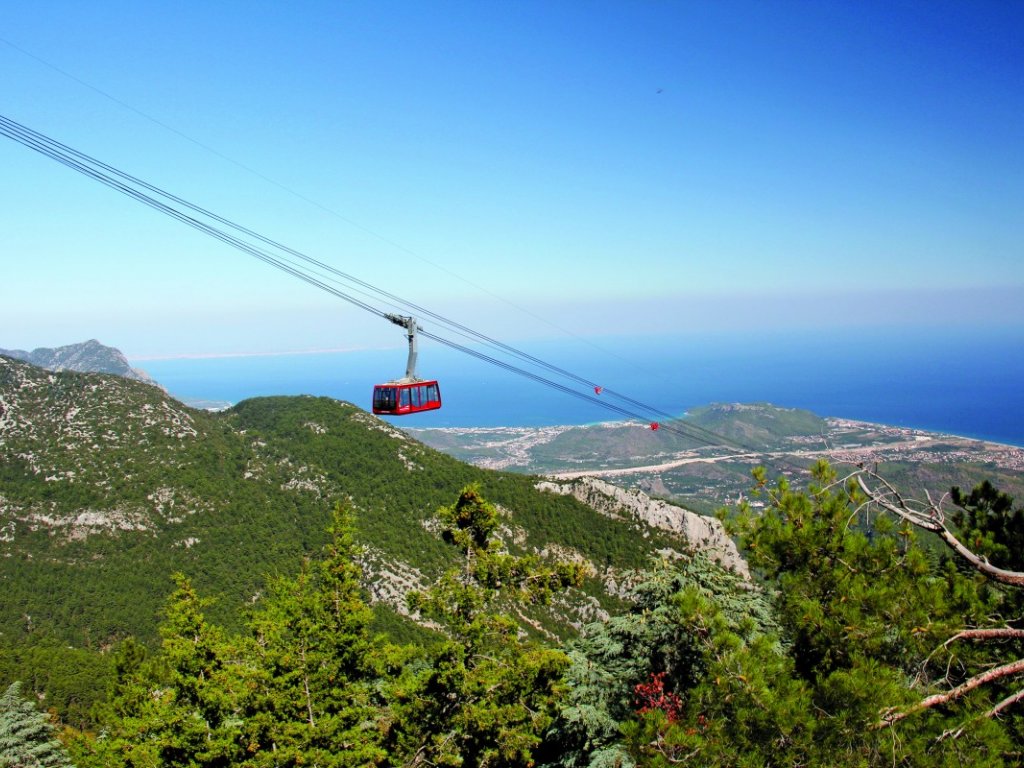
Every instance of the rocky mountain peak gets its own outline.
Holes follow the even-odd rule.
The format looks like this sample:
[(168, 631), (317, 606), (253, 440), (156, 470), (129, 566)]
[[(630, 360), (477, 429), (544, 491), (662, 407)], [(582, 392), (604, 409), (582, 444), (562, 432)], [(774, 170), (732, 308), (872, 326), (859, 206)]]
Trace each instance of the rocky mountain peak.
[(143, 371), (132, 367), (122, 352), (116, 348), (107, 346), (94, 338), (84, 342), (53, 348), (37, 348), (31, 351), (0, 349), (0, 355), (14, 358), (51, 371), (63, 371), (108, 373), (148, 383), (155, 384), (149, 375)]

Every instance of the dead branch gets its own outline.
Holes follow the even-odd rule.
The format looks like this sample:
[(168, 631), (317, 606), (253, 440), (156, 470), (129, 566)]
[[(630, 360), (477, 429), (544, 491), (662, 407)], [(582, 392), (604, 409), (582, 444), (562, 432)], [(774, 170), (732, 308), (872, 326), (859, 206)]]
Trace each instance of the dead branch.
[[(1004, 639), (1024, 639), (1024, 629), (1018, 629), (1010, 627), (996, 627), (994, 628), (974, 628), (964, 629), (949, 638), (931, 652), (921, 666), (921, 670), (915, 678), (915, 684), (920, 683), (923, 675), (935, 655), (944, 650), (949, 650), (950, 645), (960, 640), (978, 640), (982, 641)], [(955, 660), (955, 656), (951, 654), (947, 661), (946, 672), (943, 679), (950, 680), (950, 669)]]
[(986, 628), (966, 629), (949, 638), (942, 646), (947, 647), (952, 643), (960, 639), (983, 640), (1005, 638), (1013, 638), (1020, 639), (1024, 638), (1024, 629), (1019, 629), (1008, 627), (999, 627), (995, 628)]
[[(891, 711), (883, 715), (882, 720), (875, 727), (879, 728), (891, 725), (909, 716), (930, 708), (948, 703), (956, 700), (979, 687), (999, 679), (1012, 676), (1024, 672), (1024, 658), (986, 671), (971, 678), (960, 685), (944, 693), (934, 695), (927, 697), (917, 704), (901, 711)], [(1006, 701), (1001, 703), (991, 710), (992, 714), (996, 714), (1000, 709), (1013, 703), (1013, 701)]]
[(1024, 689), (1022, 689), (1007, 697), (992, 708), (986, 712), (961, 725), (960, 727), (953, 730), (946, 730), (938, 739), (938, 741), (943, 741), (947, 739), (958, 739), (965, 731), (969, 723), (974, 722), (980, 719), (990, 718), (997, 715), (1003, 710), (1024, 698)]
[[(985, 558), (975, 553), (958, 539), (947, 525), (942, 508), (945, 496), (936, 503), (929, 497), (927, 503), (907, 501), (890, 483), (872, 471), (863, 468), (856, 478), (857, 482), (863, 493), (882, 508), (917, 527), (934, 532), (942, 539), (945, 544), (978, 571), (997, 582), (1017, 586), (1024, 586), (1024, 573), (1000, 568), (992, 564)], [(866, 481), (866, 475), (881, 485), (884, 490), (870, 487)]]
[(1023, 689), (1005, 698), (984, 714), (984, 717), (992, 717), (998, 714), (1003, 710), (1024, 698), (1024, 689)]

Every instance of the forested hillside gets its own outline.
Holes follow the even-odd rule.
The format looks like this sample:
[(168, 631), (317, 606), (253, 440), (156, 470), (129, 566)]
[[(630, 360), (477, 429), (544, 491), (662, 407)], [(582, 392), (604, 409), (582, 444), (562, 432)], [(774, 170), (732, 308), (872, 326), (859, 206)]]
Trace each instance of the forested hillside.
[[(532, 477), (476, 469), (440, 454), (349, 404), (313, 397), (255, 399), (218, 415), (187, 409), (151, 386), (103, 375), (55, 374), (0, 357), (0, 566), (3, 633), (0, 648), (0, 763), (107, 767), (334, 766), (984, 766), (1019, 765), (1024, 755), (1020, 682), (1024, 669), (1020, 546), (1024, 511), (990, 485), (954, 495), (950, 514), (899, 495), (874, 469), (855, 468), (844, 478), (822, 460), (795, 481), (754, 471), (748, 499), (727, 515), (754, 576), (726, 568), (679, 537), (618, 512), (594, 483), (541, 492)], [(576, 500), (586, 490), (602, 513)]]
[(609, 590), (659, 547), (683, 548), (681, 539), (638, 522), (602, 515), (570, 497), (537, 491), (534, 478), (477, 469), (430, 449), (352, 405), (320, 397), (256, 398), (220, 414), (188, 409), (155, 387), (113, 376), (54, 373), (0, 357), (0, 620), (5, 669), (30, 677), (37, 691), (54, 687), (57, 678), (77, 689), (52, 694), (61, 700), (90, 696), (97, 664), (90, 652), (108, 648), (130, 635), (151, 643), (173, 572), (185, 573), (202, 593), (215, 599), (210, 616), (229, 627), (239, 626), (241, 609), (264, 591), (267, 577), (293, 572), (304, 556), (322, 547), (333, 504), (343, 502), (354, 516), (366, 587), (377, 600), (377, 625), (401, 636), (412, 629), (395, 612), (404, 608), (406, 591), (428, 585), (453, 557), (430, 521), (467, 484), (478, 483), (508, 514), (502, 538), (517, 551), (560, 550), (592, 565), (587, 582), (555, 611), (534, 611), (530, 621), (557, 635), (621, 603)]

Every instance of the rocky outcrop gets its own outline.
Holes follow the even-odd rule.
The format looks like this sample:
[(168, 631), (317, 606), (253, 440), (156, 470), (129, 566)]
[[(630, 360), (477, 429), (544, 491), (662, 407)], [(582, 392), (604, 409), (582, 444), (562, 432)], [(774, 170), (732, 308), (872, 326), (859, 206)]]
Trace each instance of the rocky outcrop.
[(624, 489), (593, 477), (586, 477), (567, 482), (544, 481), (538, 484), (538, 489), (565, 495), (571, 495), (601, 514), (611, 517), (639, 520), (651, 526), (680, 534), (692, 547), (706, 552), (722, 565), (746, 577), (750, 575), (747, 566), (719, 520), (695, 513), (664, 501), (651, 498), (641, 491)]
[(54, 348), (38, 348), (31, 351), (0, 349), (0, 355), (14, 358), (51, 371), (70, 371), (86, 373), (108, 373), (151, 384), (155, 384), (151, 377), (143, 371), (131, 367), (123, 353), (118, 349), (106, 346), (94, 339), (85, 342)]

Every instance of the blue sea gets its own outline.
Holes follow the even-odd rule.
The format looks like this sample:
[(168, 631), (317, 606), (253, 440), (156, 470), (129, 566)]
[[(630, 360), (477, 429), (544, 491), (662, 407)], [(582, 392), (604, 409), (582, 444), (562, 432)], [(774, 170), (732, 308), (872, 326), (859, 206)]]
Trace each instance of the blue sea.
[[(714, 402), (764, 402), (807, 409), (818, 414), (938, 431), (1024, 446), (1024, 329), (971, 331), (902, 330), (898, 332), (876, 329), (853, 332), (743, 334), (519, 342), (516, 346), (538, 358), (664, 412), (680, 416), (689, 409)], [(343, 399), (369, 409), (372, 386), (404, 374), (404, 349), (349, 352), (133, 361), (179, 398), (198, 398), (236, 402), (252, 396), (306, 394)], [(417, 374), (440, 381), (444, 405), (441, 410), (393, 420), (410, 427), (535, 426), (590, 423), (622, 419), (622, 415), (450, 349), (422, 341)], [(530, 369), (539, 376), (562, 381), (552, 373)], [(572, 387), (590, 396), (590, 388), (569, 382)]]

